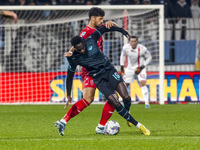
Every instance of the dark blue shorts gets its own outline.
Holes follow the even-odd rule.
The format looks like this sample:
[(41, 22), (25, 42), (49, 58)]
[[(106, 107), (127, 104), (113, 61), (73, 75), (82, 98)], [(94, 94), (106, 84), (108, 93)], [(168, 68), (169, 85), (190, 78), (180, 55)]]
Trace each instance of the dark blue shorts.
[(110, 95), (115, 93), (117, 86), (120, 82), (124, 82), (124, 81), (120, 75), (118, 74), (117, 70), (113, 67), (109, 70), (105, 70), (107, 71), (103, 73), (96, 78), (92, 80), (94, 80), (94, 82), (99, 90), (100, 91), (104, 94), (107, 99)]

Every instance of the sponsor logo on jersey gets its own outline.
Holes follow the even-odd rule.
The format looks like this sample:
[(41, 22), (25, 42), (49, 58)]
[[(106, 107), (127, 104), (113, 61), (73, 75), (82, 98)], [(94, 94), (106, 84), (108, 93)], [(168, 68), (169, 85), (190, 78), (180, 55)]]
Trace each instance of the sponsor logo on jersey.
[(84, 36), (86, 32), (82, 32), (81, 37), (83, 37)]

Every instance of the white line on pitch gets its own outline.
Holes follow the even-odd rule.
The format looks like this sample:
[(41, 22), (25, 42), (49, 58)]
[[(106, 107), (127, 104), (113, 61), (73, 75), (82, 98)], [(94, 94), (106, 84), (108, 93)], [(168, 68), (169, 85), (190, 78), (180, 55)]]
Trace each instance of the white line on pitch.
[[(168, 138), (173, 139), (182, 139), (186, 138), (188, 139), (188, 136), (170, 136), (166, 137), (141, 137), (137, 138), (139, 137), (131, 138), (132, 137), (126, 138), (123, 137), (119, 138), (115, 137), (113, 138), (109, 138), (111, 137), (102, 139), (96, 138), (98, 139), (92, 138), (81, 138), (67, 139), (68, 141), (92, 141), (99, 140), (97, 141), (101, 140), (103, 141), (116, 140), (120, 139), (121, 140), (134, 140), (132, 139), (137, 140), (153, 140), (168, 139)], [(6, 141), (42, 141), (46, 140), (53, 141), (58, 141), (67, 140), (65, 139), (67, 138), (58, 138), (56, 139), (0, 139), (0, 141), (3, 141), (1, 142)], [(189, 138), (192, 139), (190, 138), (195, 139), (200, 139), (200, 137), (196, 136), (191, 137), (191, 135)]]

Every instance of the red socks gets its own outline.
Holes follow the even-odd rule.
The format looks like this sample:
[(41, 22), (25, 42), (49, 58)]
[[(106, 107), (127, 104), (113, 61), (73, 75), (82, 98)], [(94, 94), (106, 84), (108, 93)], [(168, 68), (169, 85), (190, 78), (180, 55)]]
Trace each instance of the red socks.
[(102, 113), (101, 119), (99, 123), (100, 125), (105, 126), (105, 125), (110, 117), (111, 117), (115, 109), (114, 106), (113, 106), (107, 101), (104, 106)]
[[(84, 98), (78, 101), (73, 105), (72, 106), (63, 118), (67, 123), (71, 118), (72, 118), (79, 114), (83, 109), (90, 105), (90, 103), (88, 103)], [(105, 126), (105, 125), (110, 117), (111, 117), (115, 109), (114, 106), (113, 106), (107, 101), (104, 106), (102, 113), (101, 119), (99, 123), (101, 125)]]
[(84, 98), (78, 101), (74, 104), (72, 106), (63, 118), (67, 123), (71, 118), (72, 118), (79, 114), (83, 109), (90, 105), (90, 103), (88, 103)]

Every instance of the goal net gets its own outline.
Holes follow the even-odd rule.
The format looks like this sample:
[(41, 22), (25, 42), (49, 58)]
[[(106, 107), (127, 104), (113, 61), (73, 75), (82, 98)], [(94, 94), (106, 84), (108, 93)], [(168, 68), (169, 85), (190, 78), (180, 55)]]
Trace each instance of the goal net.
[[(65, 103), (65, 81), (67, 74), (68, 63), (66, 58), (64, 58), (64, 53), (71, 48), (70, 40), (74, 35), (79, 35), (81, 31), (88, 23), (88, 11), (92, 6), (47, 6), (15, 6), (9, 7), (5, 6), (0, 8), (2, 10), (12, 10), (18, 14), (18, 22), (14, 25), (12, 18), (1, 16), (0, 33), (0, 104), (9, 103)], [(148, 65), (147, 70), (148, 75), (147, 84), (150, 95), (150, 102), (157, 102), (164, 103), (163, 92), (164, 77), (163, 38), (163, 6), (158, 5), (144, 6), (114, 6), (100, 6), (105, 12), (104, 21), (111, 20), (117, 23), (119, 27), (122, 27), (129, 31), (130, 35), (135, 35), (139, 37), (139, 42), (146, 46), (152, 55), (152, 62)], [(123, 45), (128, 42), (122, 35), (121, 33), (114, 32), (110, 32), (103, 35), (104, 39), (104, 53), (116, 67), (120, 72), (120, 56)], [(73, 82), (72, 93), (73, 102), (80, 100), (82, 96), (82, 80), (80, 74), (80, 65), (76, 71)], [(130, 86), (129, 91), (133, 102), (143, 102), (143, 96), (139, 84), (136, 79)], [(96, 89), (95, 98), (95, 102), (104, 101), (103, 95)]]

